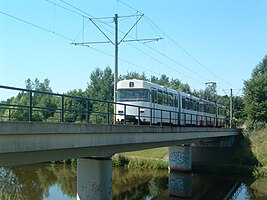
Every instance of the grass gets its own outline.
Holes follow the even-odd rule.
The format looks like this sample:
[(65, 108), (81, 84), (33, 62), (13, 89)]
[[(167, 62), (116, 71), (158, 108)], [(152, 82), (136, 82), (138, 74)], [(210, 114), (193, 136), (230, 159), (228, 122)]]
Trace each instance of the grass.
[[(227, 174), (234, 174), (250, 176), (253, 174), (254, 177), (267, 177), (267, 127), (262, 129), (258, 129), (247, 134), (247, 136), (241, 139), (239, 147), (228, 164), (222, 165), (196, 165), (193, 169), (200, 172), (207, 172)], [(118, 167), (131, 167), (143, 169), (147, 168), (150, 169), (168, 169), (168, 162), (166, 162), (168, 153), (168, 147), (161, 147), (163, 148), (158, 148), (138, 151), (122, 153), (114, 156), (112, 160), (113, 166)], [(76, 160), (69, 160), (70, 163), (75, 163)], [(65, 163), (69, 163), (66, 160)]]
[(118, 167), (126, 166), (131, 168), (150, 169), (168, 169), (168, 162), (165, 161), (168, 154), (168, 147), (162, 147), (164, 148), (159, 148), (144, 150), (136, 151), (132, 152), (128, 152), (114, 156), (112, 160), (113, 164), (113, 166)]
[(267, 128), (266, 128), (250, 133), (249, 137), (251, 144), (251, 148), (254, 155), (258, 161), (261, 165), (266, 167), (267, 165)]
[(135, 158), (129, 157), (125, 157), (124, 155), (118, 154), (112, 158), (112, 165), (115, 167), (127, 167), (131, 168), (148, 169), (168, 169), (168, 162), (163, 160), (155, 159), (157, 160), (153, 159), (149, 158), (150, 159), (144, 159), (143, 156), (141, 160), (140, 157), (133, 157)]
[(124, 153), (121, 155), (132, 157), (137, 157), (153, 159), (166, 159), (166, 157), (168, 153), (168, 147), (164, 147), (160, 148), (156, 148), (154, 149), (143, 150), (131, 152)]

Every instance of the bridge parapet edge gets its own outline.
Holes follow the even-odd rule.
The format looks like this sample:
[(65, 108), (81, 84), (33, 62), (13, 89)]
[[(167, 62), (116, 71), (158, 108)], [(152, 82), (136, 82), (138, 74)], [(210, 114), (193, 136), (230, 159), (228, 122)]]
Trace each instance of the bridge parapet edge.
[(33, 122), (0, 122), (0, 135), (3, 134), (55, 134), (59, 133), (70, 134), (79, 133), (83, 134), (88, 133), (173, 133), (200, 132), (198, 133), (205, 132), (234, 132), (241, 133), (241, 129), (220, 128), (212, 127), (178, 127), (144, 126), (122, 125), (106, 125), (100, 124), (102, 125), (92, 124), (87, 124), (59, 123), (55, 123)]

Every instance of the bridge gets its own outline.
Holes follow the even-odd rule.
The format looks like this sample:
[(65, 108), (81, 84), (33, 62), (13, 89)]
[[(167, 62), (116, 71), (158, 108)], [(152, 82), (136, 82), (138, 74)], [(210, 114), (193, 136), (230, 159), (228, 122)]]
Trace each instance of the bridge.
[[(164, 126), (161, 124), (154, 126), (151, 124), (144, 126), (129, 124), (114, 124), (113, 106), (114, 102), (77, 97), (62, 94), (58, 94), (15, 88), (4, 86), (0, 86), (3, 89), (18, 91), (20, 96), (25, 98), (24, 104), (5, 101), (0, 102), (1, 119), (0, 124), (0, 166), (6, 166), (23, 164), (44, 162), (54, 160), (60, 160), (73, 158), (77, 158), (77, 199), (111, 199), (112, 177), (112, 167), (111, 158), (115, 153), (125, 152), (160, 147), (169, 147), (169, 163), (171, 170), (191, 170), (192, 155), (191, 148), (192, 145), (196, 146), (210, 143), (227, 146), (233, 145), (233, 137), (238, 135), (240, 130), (236, 129), (209, 127)], [(35, 97), (53, 97), (54, 101), (58, 101), (59, 106), (51, 105), (51, 101), (48, 101), (49, 107), (47, 104), (41, 105), (36, 102)], [(68, 105), (80, 105), (74, 108)], [(97, 110), (101, 106), (101, 111)]]

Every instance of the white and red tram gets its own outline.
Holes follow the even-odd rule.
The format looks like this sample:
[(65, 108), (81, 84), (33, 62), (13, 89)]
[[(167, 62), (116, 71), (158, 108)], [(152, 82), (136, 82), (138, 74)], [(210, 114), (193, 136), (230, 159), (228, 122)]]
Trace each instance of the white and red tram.
[(198, 126), (217, 126), (221, 127), (224, 126), (225, 120), (225, 107), (210, 101), (204, 100), (191, 95), (153, 83), (146, 81), (133, 79), (131, 80), (122, 80), (117, 83), (117, 100), (118, 104), (116, 104), (116, 121), (120, 123), (127, 121), (143, 124), (145, 123), (158, 124), (187, 125)]

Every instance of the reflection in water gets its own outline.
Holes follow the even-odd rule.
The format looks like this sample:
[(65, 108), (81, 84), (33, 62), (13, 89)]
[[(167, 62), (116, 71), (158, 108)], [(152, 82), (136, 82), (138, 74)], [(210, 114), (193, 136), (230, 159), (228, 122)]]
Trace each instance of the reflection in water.
[(0, 179), (1, 190), (0, 195), (1, 199), (31, 199), (40, 200), (44, 198), (49, 197), (49, 188), (55, 185), (58, 185), (63, 193), (70, 197), (72, 196), (76, 196), (76, 168), (69, 166), (60, 167), (56, 166), (52, 166), (48, 164), (42, 164), (40, 165), (29, 165), (13, 167), (5, 168), (1, 168), (1, 172)]
[(167, 171), (152, 170), (128, 169), (113, 169), (113, 199), (119, 200), (124, 199), (143, 199), (152, 198), (157, 196), (164, 190), (168, 187), (168, 175)]
[(191, 198), (192, 194), (192, 174), (183, 172), (185, 173), (175, 171), (171, 171), (169, 174), (169, 195), (172, 196), (186, 198)]
[(249, 194), (250, 192), (250, 196), (254, 197), (258, 199), (267, 199), (267, 178), (261, 178), (263, 179), (259, 179), (253, 182), (250, 187), (248, 191)]
[[(177, 191), (184, 189), (180, 199), (222, 199), (228, 194), (230, 198), (241, 199), (267, 199), (267, 179), (261, 179), (249, 182), (241, 182), (234, 179), (230, 179), (212, 176), (201, 176), (189, 173), (184, 174), (180, 173), (169, 174), (165, 171), (129, 169), (113, 169), (113, 199), (117, 200), (132, 199), (156, 199), (160, 200), (165, 199), (179, 199)], [(71, 200), (76, 199), (76, 179), (77, 173), (76, 166), (62, 165), (38, 164), (40, 165), (29, 165), (5, 168), (0, 168), (0, 199), (17, 199), (26, 200), (30, 199), (39, 200), (49, 200), (58, 199)], [(172, 193), (171, 188), (167, 190), (168, 184), (174, 189), (178, 189)]]

